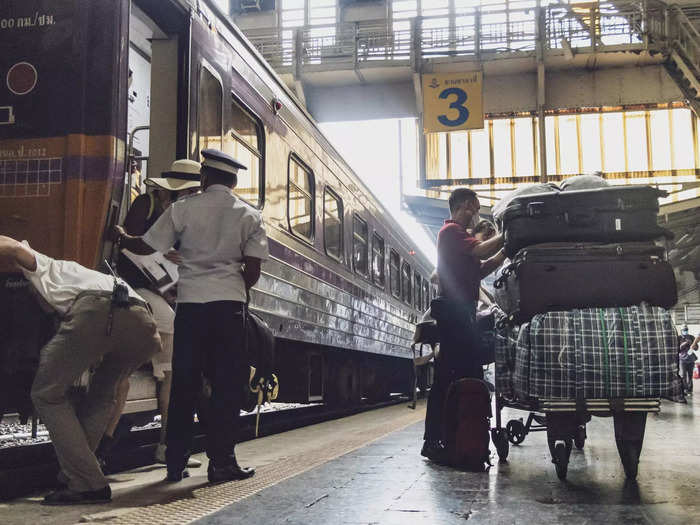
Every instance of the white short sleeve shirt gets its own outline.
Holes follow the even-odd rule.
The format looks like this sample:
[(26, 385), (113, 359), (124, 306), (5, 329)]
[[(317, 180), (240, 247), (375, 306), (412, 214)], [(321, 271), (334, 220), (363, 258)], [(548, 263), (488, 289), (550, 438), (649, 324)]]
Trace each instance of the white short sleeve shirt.
[(221, 185), (211, 185), (204, 192), (179, 199), (166, 210), (144, 236), (143, 240), (154, 249), (165, 253), (179, 241), (180, 245), (178, 249), (184, 261), (179, 268), (178, 303), (201, 303), (217, 301), (246, 301), (246, 294), (242, 271), (243, 258), (247, 256), (264, 260), (268, 259), (268, 244), (260, 212), (236, 197), (228, 187)]
[[(85, 291), (113, 291), (115, 278), (97, 271), (88, 269), (73, 261), (56, 260), (32, 249), (37, 266), (34, 272), (22, 268), (24, 275), (36, 289), (46, 302), (60, 314), (64, 315), (69, 311), (78, 295)], [(130, 297), (144, 301), (136, 292), (119, 278), (119, 282), (128, 288)], [(25, 241), (25, 246), (30, 247)]]

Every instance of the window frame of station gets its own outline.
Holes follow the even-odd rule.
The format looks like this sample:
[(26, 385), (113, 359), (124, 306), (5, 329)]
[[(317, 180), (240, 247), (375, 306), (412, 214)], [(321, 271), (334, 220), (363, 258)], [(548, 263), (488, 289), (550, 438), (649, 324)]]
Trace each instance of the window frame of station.
[[(402, 262), (400, 275), (401, 277), (401, 284), (402, 294), (401, 299), (406, 305), (413, 306), (413, 288), (412, 284), (413, 274), (411, 265), (404, 259)], [(404, 268), (408, 268), (408, 287), (404, 287)], [(408, 298), (406, 296), (408, 291)]]
[[(313, 247), (316, 233), (315, 217), (316, 205), (315, 201), (316, 191), (315, 175), (312, 169), (295, 153), (291, 152), (288, 159), (287, 188), (287, 221), (288, 229), (291, 235), (300, 240)], [(311, 201), (310, 220), (311, 230), (309, 238), (303, 235), (292, 228), (290, 210), (291, 185), (294, 184), (303, 194), (304, 190), (291, 181), (291, 170), (292, 162), (296, 162), (306, 173), (309, 177), (310, 183), (310, 197)]]
[[(324, 187), (323, 200), (323, 237), (324, 251), (327, 256), (336, 261), (343, 264), (345, 257), (345, 243), (344, 236), (345, 232), (344, 227), (344, 205), (343, 200), (339, 193), (335, 191), (332, 187), (325, 185)], [(328, 194), (338, 202), (338, 215), (340, 223), (339, 231), (340, 245), (340, 256), (338, 257), (328, 252), (326, 229), (326, 195)]]
[(196, 157), (201, 159), (201, 132), (202, 110), (203, 106), (202, 101), (202, 82), (205, 71), (214, 79), (216, 80), (220, 88), (221, 95), (219, 103), (220, 115), (220, 120), (219, 125), (221, 146), (223, 145), (224, 133), (223, 129), (224, 115), (224, 92), (222, 76), (210, 63), (203, 58), (200, 58), (199, 71), (197, 82), (197, 108), (196, 131)]
[[(370, 251), (370, 234), (369, 223), (360, 216), (358, 212), (353, 212), (352, 219), (352, 268), (353, 272), (367, 279), (370, 279), (370, 263), (369, 259)], [(367, 234), (365, 245), (365, 255), (366, 267), (364, 273), (358, 270), (356, 263), (355, 237), (356, 231), (355, 227), (356, 223), (356, 220), (364, 224), (366, 228)]]
[[(371, 277), (373, 284), (382, 289), (385, 289), (386, 285), (386, 271), (385, 267), (386, 261), (386, 241), (375, 229), (372, 235), (371, 250), (370, 248), (371, 257)], [(382, 274), (381, 282), (375, 272), (374, 263), (375, 245), (377, 240), (381, 240), (382, 251), (381, 266)]]
[[(402, 293), (401, 288), (402, 282), (401, 277), (401, 259), (400, 255), (396, 249), (390, 248), (389, 252), (389, 286), (391, 295), (398, 300), (402, 300)], [(392, 258), (395, 254), (396, 262), (396, 269), (398, 280), (397, 279), (398, 285), (395, 289), (392, 283)]]
[[(265, 202), (265, 169), (266, 165), (265, 160), (265, 134), (263, 122), (259, 116), (231, 90), (231, 103), (237, 105), (255, 124), (258, 143), (258, 150), (256, 151), (250, 146), (234, 131), (231, 132), (233, 139), (237, 141), (253, 155), (259, 158), (258, 191), (258, 201), (257, 205), (238, 195), (243, 201), (260, 210), (263, 209)], [(222, 143), (223, 141), (223, 125), (222, 127)], [(233, 192), (236, 193), (235, 187)]]

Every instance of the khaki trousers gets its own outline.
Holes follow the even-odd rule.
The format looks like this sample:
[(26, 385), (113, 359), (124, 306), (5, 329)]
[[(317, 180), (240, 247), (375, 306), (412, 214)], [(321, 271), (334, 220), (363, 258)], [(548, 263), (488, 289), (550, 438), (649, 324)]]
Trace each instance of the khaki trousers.
[[(41, 351), (39, 367), (32, 389), (32, 400), (41, 419), (48, 429), (62, 471), (68, 480), (68, 488), (79, 491), (98, 490), (108, 485), (94, 454), (114, 409), (117, 385), (160, 350), (160, 341), (153, 318), (145, 305), (133, 304), (128, 308), (114, 308), (111, 335), (107, 335), (108, 319), (111, 306), (111, 294), (107, 292), (85, 292), (78, 297), (60, 325), (58, 332)], [(76, 407), (66, 397), (70, 387), (85, 370), (99, 363), (92, 378), (88, 394)]]

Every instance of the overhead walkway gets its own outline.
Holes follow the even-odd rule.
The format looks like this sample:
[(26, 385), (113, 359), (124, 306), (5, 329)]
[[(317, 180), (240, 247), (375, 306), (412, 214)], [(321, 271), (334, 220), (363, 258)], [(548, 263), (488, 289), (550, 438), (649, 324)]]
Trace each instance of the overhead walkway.
[[(485, 77), (485, 111), (490, 114), (537, 110), (538, 105), (550, 108), (669, 102), (687, 98), (694, 105), (698, 91), (697, 63), (700, 58), (700, 37), (689, 16), (696, 16), (693, 8), (669, 6), (662, 2), (646, 0), (634, 2), (623, 1), (599, 3), (553, 4), (541, 8), (514, 9), (474, 8), (472, 12), (437, 16), (418, 16), (399, 24), (390, 17), (320, 26), (248, 28), (250, 15), (240, 15), (236, 21), (265, 58), (303, 99), (306, 90), (313, 92), (310, 108), (318, 120), (339, 120), (340, 112), (327, 101), (338, 96), (339, 89), (364, 87), (364, 93), (372, 93), (368, 88), (393, 84), (397, 97), (406, 97), (395, 84), (410, 83), (415, 87), (414, 115), (420, 113), (419, 74), (432, 72), (482, 70)], [(669, 68), (674, 77), (647, 81), (644, 90), (637, 89), (641, 72), (630, 68)], [(523, 79), (515, 91), (504, 77), (516, 75)], [(546, 73), (547, 88), (538, 89), (537, 83)], [(609, 75), (600, 72), (610, 68), (628, 68)], [(629, 94), (615, 89), (626, 82)], [(532, 83), (521, 76), (531, 74)], [(644, 72), (648, 79), (653, 77), (649, 70)]]

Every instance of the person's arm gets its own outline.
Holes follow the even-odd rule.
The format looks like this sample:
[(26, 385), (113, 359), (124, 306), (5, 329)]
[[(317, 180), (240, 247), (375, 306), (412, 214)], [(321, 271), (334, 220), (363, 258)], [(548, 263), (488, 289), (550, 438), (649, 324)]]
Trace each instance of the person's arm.
[(5, 265), (16, 270), (17, 267), (33, 272), (37, 270), (37, 263), (33, 252), (18, 241), (9, 237), (4, 236), (0, 236), (0, 261), (4, 267)]
[(117, 225), (115, 228), (120, 248), (129, 250), (131, 252), (138, 255), (149, 255), (155, 252), (156, 250), (146, 243), (141, 236), (133, 236), (126, 233), (124, 227)]
[(691, 345), (691, 348), (694, 350), (698, 350), (698, 345), (700, 341), (700, 336), (696, 336)]
[(503, 264), (506, 258), (504, 251), (500, 250), (497, 254), (485, 261), (481, 265), (481, 277), (482, 279), (494, 271)]
[(472, 248), (472, 254), (482, 260), (490, 259), (493, 256), (503, 247), (503, 234), (498, 234), (486, 241), (480, 242)]
[(173, 205), (170, 205), (147, 232), (142, 236), (134, 236), (127, 234), (123, 227), (117, 225), (115, 228), (119, 236), (120, 246), (138, 255), (149, 255), (156, 251), (163, 253), (167, 253), (177, 240), (178, 234), (178, 229), (175, 225), (173, 215)]
[(256, 284), (260, 277), (262, 260), (258, 258), (252, 257), (244, 256), (243, 261), (243, 274), (246, 290), (248, 290)]

